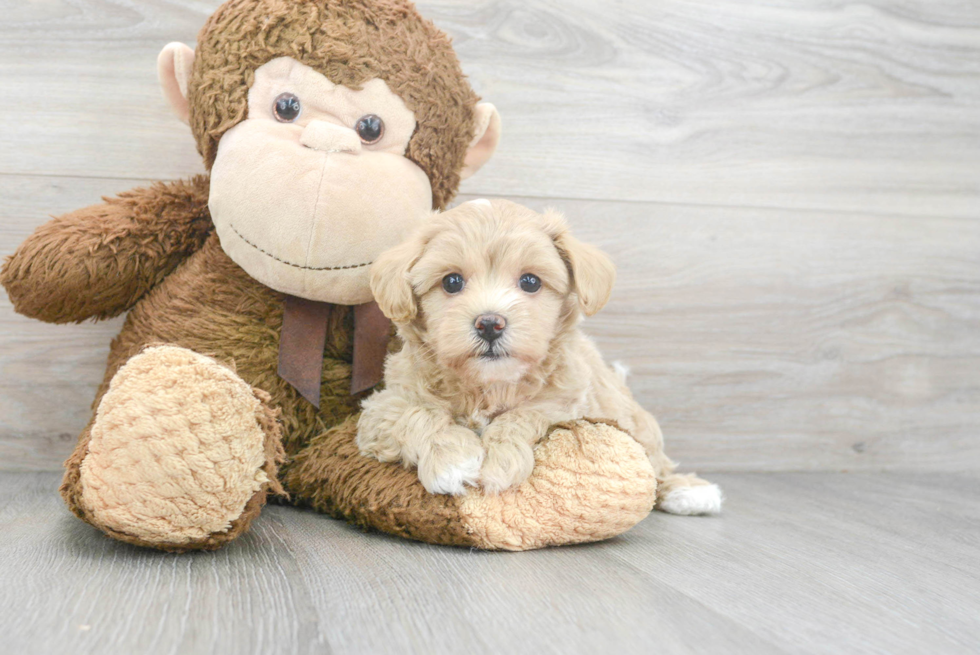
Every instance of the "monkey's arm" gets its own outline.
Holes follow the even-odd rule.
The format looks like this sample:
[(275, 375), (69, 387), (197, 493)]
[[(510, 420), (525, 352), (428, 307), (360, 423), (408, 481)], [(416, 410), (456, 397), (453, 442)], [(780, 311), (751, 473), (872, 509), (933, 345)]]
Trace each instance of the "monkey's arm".
[(0, 279), (18, 313), (52, 323), (78, 322), (89, 318), (104, 319), (121, 314), (201, 246), (212, 230), (208, 204), (209, 178), (203, 175), (175, 182), (156, 183), (149, 187), (134, 189), (104, 202), (57, 217), (39, 227), (3, 264)]

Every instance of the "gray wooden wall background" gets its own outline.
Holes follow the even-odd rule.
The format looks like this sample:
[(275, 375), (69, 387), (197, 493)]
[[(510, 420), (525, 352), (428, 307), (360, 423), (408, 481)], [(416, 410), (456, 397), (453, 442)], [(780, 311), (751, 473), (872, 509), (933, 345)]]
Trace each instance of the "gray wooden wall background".
[[(501, 109), (506, 133), (494, 162), (464, 186), (465, 196), (501, 196), (564, 209), (581, 236), (603, 246), (620, 264), (620, 280), (611, 306), (586, 324), (609, 357), (630, 363), (637, 396), (661, 418), (673, 457), (698, 470), (971, 469), (980, 465), (980, 4), (972, 0), (638, 0), (435, 0), (419, 7), (450, 34), (475, 89)], [(0, 254), (7, 255), (46, 218), (151, 180), (182, 177), (203, 170), (189, 134), (168, 112), (155, 81), (155, 56), (165, 42), (190, 42), (218, 0), (0, 0)], [(57, 469), (84, 423), (111, 339), (121, 322), (52, 327), (16, 316), (4, 296), (0, 302), (0, 469)]]

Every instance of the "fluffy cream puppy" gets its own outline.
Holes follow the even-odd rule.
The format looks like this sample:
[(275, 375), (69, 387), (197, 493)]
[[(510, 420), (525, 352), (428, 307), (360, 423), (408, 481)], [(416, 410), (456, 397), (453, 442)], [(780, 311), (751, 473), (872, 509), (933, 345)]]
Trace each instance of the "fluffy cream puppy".
[(691, 475), (674, 474), (675, 466), (665, 454), (658, 422), (633, 399), (622, 374), (604, 363), (594, 343), (577, 328), (583, 314), (594, 315), (609, 299), (616, 273), (611, 262), (601, 251), (572, 237), (562, 216), (555, 212), (540, 214), (509, 201), (473, 201), (431, 218), (408, 241), (382, 255), (372, 268), (371, 290), (384, 313), (395, 322), (404, 347), (386, 359), (385, 388), (364, 401), (358, 427), (358, 445), (364, 455), (416, 466), (420, 481), (431, 493), (462, 494), (467, 486), (481, 485), (487, 492), (498, 493), (522, 482), (533, 471), (533, 448), (553, 424), (583, 417), (613, 420), (645, 448), (658, 476), (658, 509), (683, 515), (719, 512), (722, 494), (717, 487)]

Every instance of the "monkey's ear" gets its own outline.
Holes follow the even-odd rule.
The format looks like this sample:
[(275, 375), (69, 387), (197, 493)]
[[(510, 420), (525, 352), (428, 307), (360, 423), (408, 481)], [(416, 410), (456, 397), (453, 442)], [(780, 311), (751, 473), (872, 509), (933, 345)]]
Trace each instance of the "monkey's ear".
[(616, 276), (615, 266), (606, 254), (594, 246), (581, 242), (570, 234), (566, 229), (562, 229), (554, 238), (556, 247), (568, 263), (571, 273), (571, 281), (584, 313), (589, 316), (596, 314), (608, 301), (611, 295)]
[(188, 85), (190, 80), (195, 56), (194, 50), (182, 43), (173, 42), (165, 46), (159, 55), (157, 61), (158, 75), (163, 93), (173, 112), (183, 123), (189, 123)]
[(461, 179), (467, 179), (478, 171), (493, 155), (499, 143), (501, 135), (501, 118), (495, 106), (489, 103), (478, 103), (475, 108), (475, 126), (474, 137), (470, 144), (464, 160), (464, 166), (461, 172)]
[(405, 323), (414, 319), (418, 311), (412, 286), (409, 279), (410, 270), (420, 257), (423, 244), (419, 238), (410, 238), (409, 240), (383, 253), (372, 266), (370, 283), (372, 294), (385, 316), (397, 323)]

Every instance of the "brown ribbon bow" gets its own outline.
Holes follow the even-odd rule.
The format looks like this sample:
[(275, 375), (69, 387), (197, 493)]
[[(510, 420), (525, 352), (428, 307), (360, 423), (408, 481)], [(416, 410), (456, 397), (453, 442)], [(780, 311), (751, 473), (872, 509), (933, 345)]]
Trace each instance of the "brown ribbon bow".
[[(332, 304), (310, 300), (286, 295), (279, 350), (278, 375), (293, 386), (302, 396), (315, 406), (319, 407), (322, 368), (328, 322)], [(391, 324), (375, 302), (354, 306), (354, 342), (351, 384), (351, 394), (355, 395), (376, 386), (382, 379), (384, 362), (390, 333)]]

